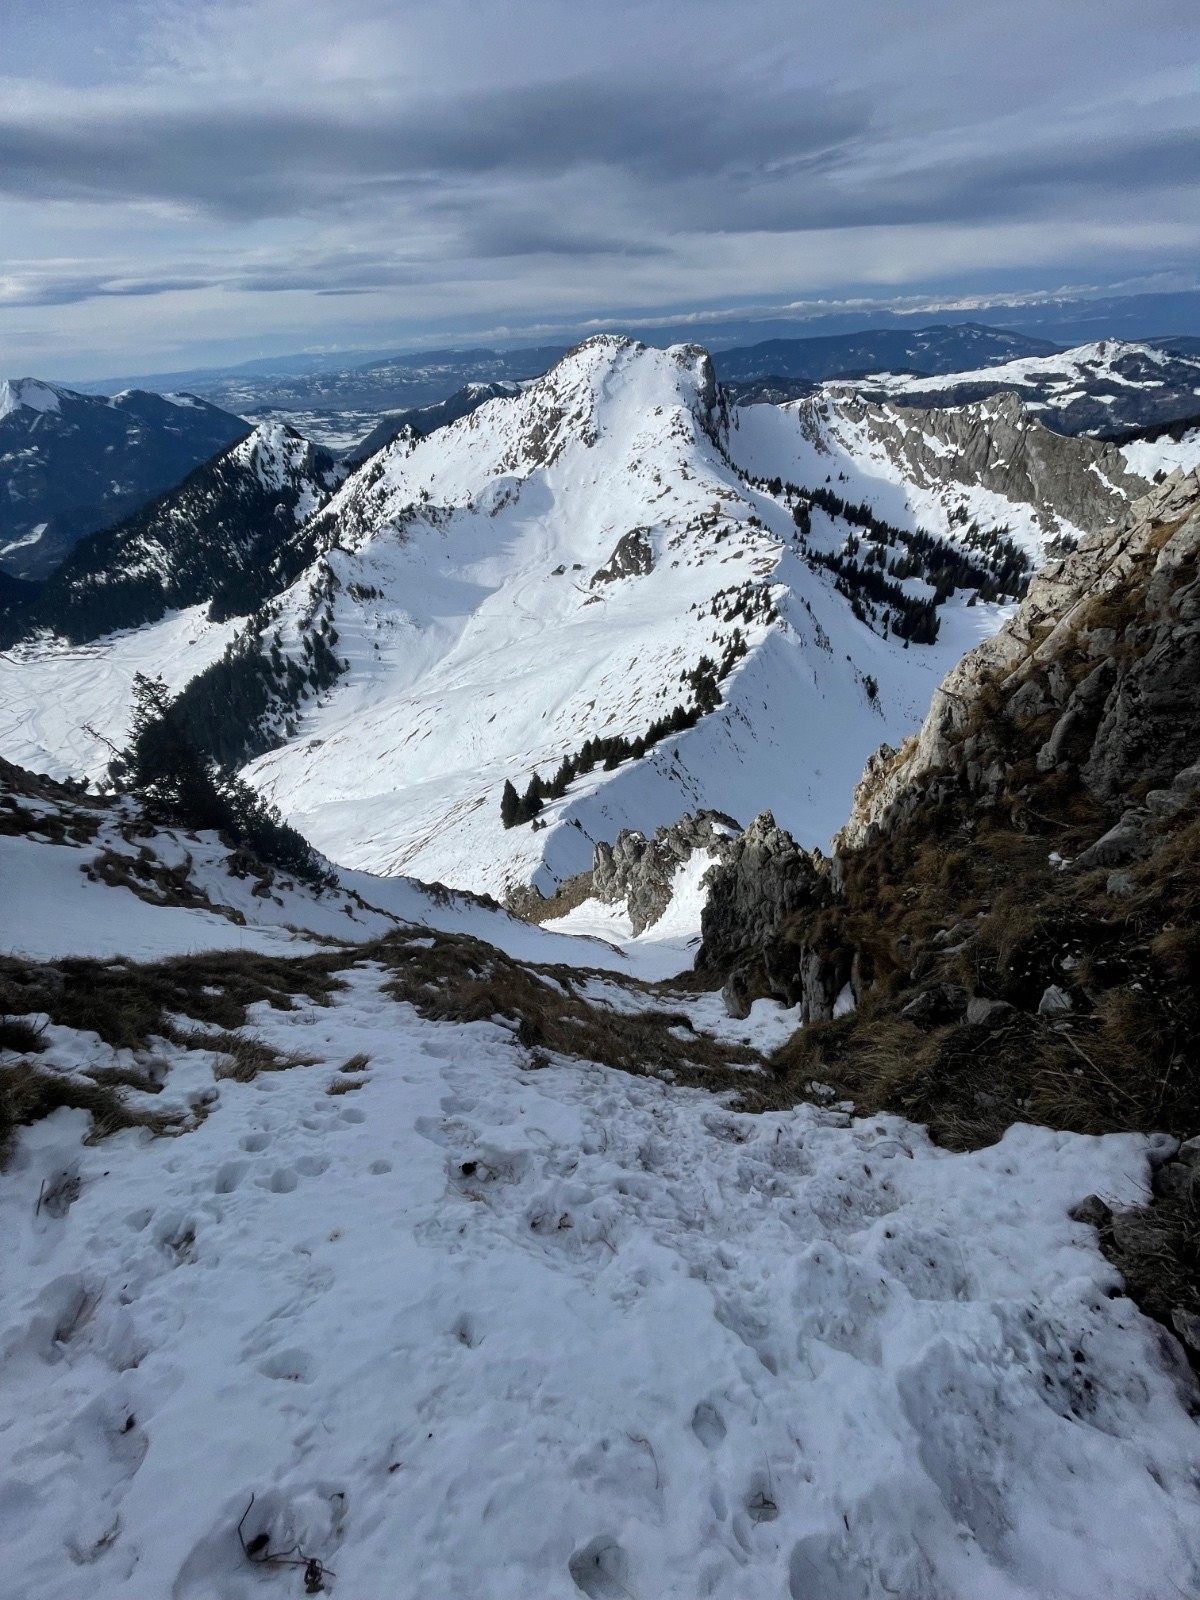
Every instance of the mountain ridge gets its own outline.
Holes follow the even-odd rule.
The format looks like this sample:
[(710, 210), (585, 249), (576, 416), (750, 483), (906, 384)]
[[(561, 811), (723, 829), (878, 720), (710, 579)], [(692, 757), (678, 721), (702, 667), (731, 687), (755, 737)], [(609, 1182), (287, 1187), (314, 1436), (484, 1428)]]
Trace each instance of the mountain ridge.
[(250, 432), (250, 425), (197, 396), (169, 397), (134, 389), (108, 399), (28, 379), (6, 381), (0, 391), (0, 566), (12, 577), (37, 580), (47, 576), (81, 538), (111, 525), (178, 483), (186, 474)]

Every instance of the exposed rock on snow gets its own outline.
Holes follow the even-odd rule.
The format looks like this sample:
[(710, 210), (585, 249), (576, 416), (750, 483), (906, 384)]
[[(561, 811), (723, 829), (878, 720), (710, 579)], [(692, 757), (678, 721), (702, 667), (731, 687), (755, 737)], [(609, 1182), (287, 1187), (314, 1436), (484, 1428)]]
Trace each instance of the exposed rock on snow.
[[(928, 409), (868, 399), (856, 388), (832, 385), (817, 395), (779, 408), (757, 407), (739, 413), (739, 427), (730, 444), (738, 458), (762, 471), (783, 454), (789, 420), (803, 442), (793, 445), (801, 462), (809, 450), (818, 454), (802, 481), (820, 481), (813, 469), (824, 458), (824, 472), (846, 473), (851, 488), (841, 492), (854, 500), (865, 490), (882, 514), (894, 510), (897, 497), (932, 531), (949, 534), (954, 526), (950, 519), (1002, 522), (1033, 549), (1059, 535), (1073, 536), (1110, 526), (1150, 484), (1134, 472), (1116, 445), (1058, 435), (1047, 428), (1011, 393), (949, 409)], [(882, 466), (892, 474), (895, 488), (890, 502), (879, 482), (869, 483)]]
[(623, 830), (611, 846), (602, 841), (596, 846), (590, 886), (595, 896), (606, 903), (625, 903), (635, 937), (658, 921), (669, 905), (678, 868), (697, 851), (709, 851), (719, 858), (729, 840), (741, 832), (737, 823), (725, 814), (702, 810), (694, 815), (687, 815), (671, 826), (657, 829), (651, 840), (635, 830)]

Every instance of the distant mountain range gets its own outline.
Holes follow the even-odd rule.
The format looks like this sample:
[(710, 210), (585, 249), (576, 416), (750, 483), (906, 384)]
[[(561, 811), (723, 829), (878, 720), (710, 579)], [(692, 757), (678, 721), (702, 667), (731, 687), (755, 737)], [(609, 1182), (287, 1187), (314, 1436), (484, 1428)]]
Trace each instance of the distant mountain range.
[[(1101, 339), (1136, 340), (1186, 355), (1200, 342), (1200, 292), (1002, 303), (963, 311), (939, 311), (934, 321), (895, 312), (873, 312), (865, 329), (863, 315), (846, 313), (803, 319), (717, 319), (630, 330), (649, 347), (698, 342), (713, 351), (717, 374), (742, 399), (797, 399), (818, 382), (885, 371), (930, 375), (978, 369)], [(258, 421), (268, 416), (289, 420), (339, 450), (367, 414), (395, 413), (437, 406), (471, 385), (525, 383), (551, 369), (571, 345), (567, 339), (555, 344), (498, 350), (485, 347), (448, 348), (405, 353), (359, 352), (347, 357), (313, 354), (267, 358), (235, 366), (81, 385), (83, 390), (110, 391), (133, 383), (149, 389), (187, 388), (221, 407)]]
[(193, 468), (251, 432), (249, 423), (196, 396), (129, 391), (111, 398), (85, 394), (29, 378), (0, 382), (0, 569), (15, 578), (39, 579), (51, 572), (83, 536), (110, 526), (180, 482)]
[(939, 374), (1007, 362), (1017, 357), (1052, 355), (1060, 346), (1013, 331), (967, 323), (958, 325), (939, 324), (912, 330), (874, 329), (859, 333), (808, 338), (771, 339), (754, 345), (714, 353), (714, 362), (719, 379), (725, 383), (759, 378), (769, 375), (818, 381), (888, 371)]
[[(567, 353), (555, 346), (516, 351), (450, 350), (380, 360), (343, 371), (222, 379), (210, 398), (131, 391), (109, 398), (23, 378), (0, 386), (0, 569), (9, 583), (3, 606), (27, 609), (12, 580), (42, 580), (51, 575), (82, 537), (121, 525), (258, 426), (268, 432), (292, 426), (353, 468), (405, 433), (422, 438), (497, 398), (514, 396)], [(1191, 420), (1200, 412), (1200, 338), (1185, 335), (1137, 344), (1108, 340), (1062, 352), (1044, 338), (970, 322), (775, 340), (716, 352), (713, 368), (731, 404), (781, 404), (808, 397), (826, 383), (852, 383), (862, 394), (904, 407), (960, 406), (1011, 390), (1055, 432), (1114, 438)]]

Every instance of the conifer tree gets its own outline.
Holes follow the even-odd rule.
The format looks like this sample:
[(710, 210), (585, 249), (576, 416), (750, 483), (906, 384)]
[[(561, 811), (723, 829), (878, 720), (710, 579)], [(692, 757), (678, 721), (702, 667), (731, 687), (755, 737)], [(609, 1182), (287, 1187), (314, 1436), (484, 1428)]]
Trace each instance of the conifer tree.
[(521, 807), (521, 801), (511, 781), (506, 780), (503, 788), (500, 805), (502, 826), (507, 830), (511, 828), (522, 820)]
[(544, 807), (543, 788), (541, 780), (536, 769), (531, 778), (525, 794), (522, 798), (521, 805), (525, 820), (530, 820), (538, 815)]

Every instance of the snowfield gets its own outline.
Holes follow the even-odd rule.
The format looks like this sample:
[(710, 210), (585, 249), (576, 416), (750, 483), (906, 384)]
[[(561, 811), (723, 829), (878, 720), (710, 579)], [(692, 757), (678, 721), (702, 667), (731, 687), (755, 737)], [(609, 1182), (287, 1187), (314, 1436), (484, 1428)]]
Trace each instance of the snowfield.
[(18, 765), (60, 780), (81, 776), (93, 781), (103, 778), (114, 753), (105, 739), (122, 746), (129, 731), (135, 675), (162, 676), (173, 693), (220, 656), (237, 631), (238, 621), (210, 623), (205, 605), (174, 613), (152, 626), (126, 630), (94, 643), (72, 646), (59, 639), (43, 638), (0, 653), (0, 755)]
[[(0, 1186), (6, 1288), (0, 1325), (5, 1593), (16, 1600), (243, 1600), (304, 1592), (302, 1565), (254, 1564), (242, 1549), (317, 1562), (324, 1593), (372, 1597), (791, 1600), (1159, 1600), (1200, 1586), (1200, 1437), (1187, 1409), (1188, 1383), (1161, 1334), (1130, 1305), (1071, 1206), (1093, 1191), (1125, 1204), (1146, 1194), (1146, 1141), (1130, 1136), (1091, 1139), (1017, 1127), (998, 1146), (966, 1157), (937, 1151), (914, 1126), (808, 1107), (752, 1118), (697, 1092), (557, 1058), (537, 1071), (506, 1027), (425, 1021), (381, 992), (372, 968), (358, 969), (333, 1009), (255, 1015), (258, 1032), (321, 1063), (223, 1083), (204, 1123), (176, 1140), (128, 1132), (86, 1147), (82, 1114), (62, 1110), (26, 1132)], [(174, 1062), (165, 1095), (213, 1088), (204, 1055)], [(89, 1055), (87, 1035), (51, 1046), (74, 1066)], [(350, 1080), (334, 1069), (357, 1051), (371, 1058)]]

